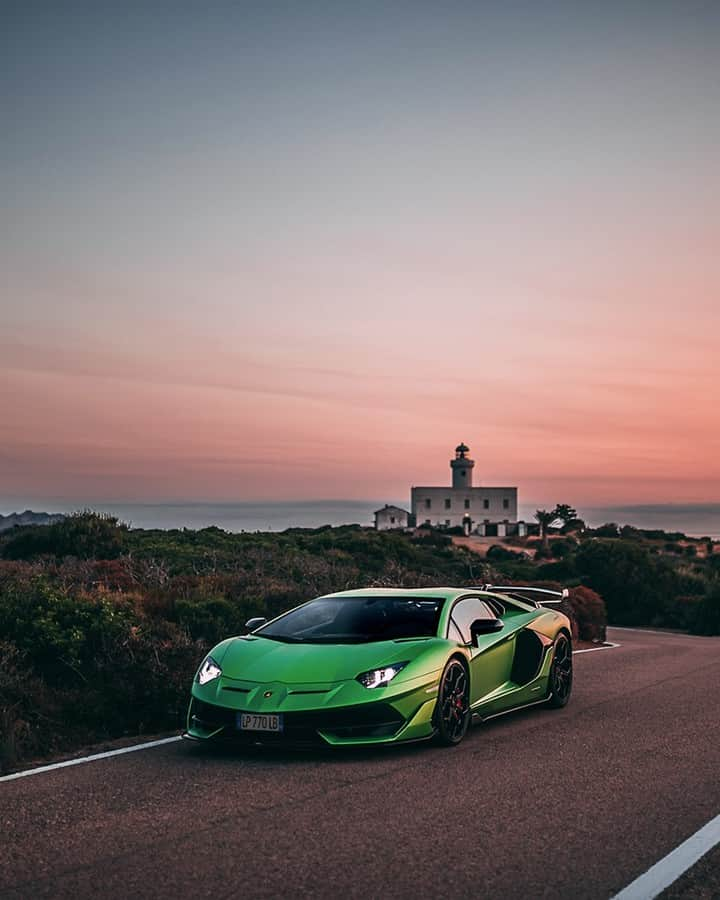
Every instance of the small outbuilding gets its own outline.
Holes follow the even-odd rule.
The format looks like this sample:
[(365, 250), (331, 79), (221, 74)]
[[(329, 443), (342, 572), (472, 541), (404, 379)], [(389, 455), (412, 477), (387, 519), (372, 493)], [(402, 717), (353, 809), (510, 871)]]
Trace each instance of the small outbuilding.
[(403, 529), (408, 527), (409, 517), (409, 512), (406, 510), (393, 505), (385, 505), (384, 507), (374, 512), (375, 525), (375, 529), (379, 531), (382, 530)]

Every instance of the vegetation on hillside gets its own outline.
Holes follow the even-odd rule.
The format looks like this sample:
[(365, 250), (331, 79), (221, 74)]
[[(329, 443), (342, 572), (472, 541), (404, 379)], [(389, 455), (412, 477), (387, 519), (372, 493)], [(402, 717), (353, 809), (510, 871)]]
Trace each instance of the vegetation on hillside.
[(439, 533), (377, 532), (359, 527), (292, 529), (279, 534), (232, 534), (215, 527), (201, 530), (132, 530), (113, 518), (85, 512), (48, 526), (14, 528), (0, 536), (0, 769), (15, 766), (20, 759), (47, 755), (106, 738), (166, 730), (181, 725), (193, 671), (209, 647), (228, 634), (242, 633), (246, 619), (256, 615), (272, 616), (313, 596), (332, 591), (368, 585), (403, 586), (470, 585), (511, 580), (574, 585), (568, 606), (576, 636), (589, 640), (603, 640), (606, 611), (610, 622), (689, 628), (700, 633), (720, 633), (720, 568), (716, 557), (657, 549), (670, 540), (614, 531), (608, 539), (592, 533), (553, 537), (537, 561), (528, 559), (526, 546), (501, 546), (485, 560)]

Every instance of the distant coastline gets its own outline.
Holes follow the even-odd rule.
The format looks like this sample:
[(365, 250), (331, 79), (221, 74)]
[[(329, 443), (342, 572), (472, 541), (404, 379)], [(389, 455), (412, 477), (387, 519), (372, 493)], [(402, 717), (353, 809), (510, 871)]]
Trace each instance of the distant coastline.
[[(186, 528), (197, 529), (215, 525), (229, 531), (280, 531), (292, 527), (316, 528), (323, 525), (372, 524), (374, 511), (390, 501), (333, 500), (322, 501), (209, 503), (195, 502), (141, 503), (81, 502), (74, 504), (53, 502), (51, 507), (62, 510), (54, 514), (26, 512), (19, 514), (6, 507), (7, 516), (0, 518), (0, 530), (18, 524), (47, 524), (62, 514), (85, 508), (112, 514), (136, 528)], [(595, 527), (606, 522), (633, 525), (640, 528), (680, 531), (692, 537), (708, 536), (720, 540), (720, 503), (697, 504), (639, 504), (635, 505), (579, 508), (579, 514), (590, 525)], [(521, 506), (519, 515), (527, 521), (533, 521), (534, 507)], [(407, 502), (395, 501), (400, 507), (407, 507)], [(36, 521), (27, 520), (28, 515), (37, 517)]]
[(47, 525), (62, 521), (66, 516), (61, 513), (55, 513), (37, 512), (27, 509), (22, 512), (12, 512), (6, 515), (0, 514), (0, 532), (10, 529), (17, 526), (36, 525)]

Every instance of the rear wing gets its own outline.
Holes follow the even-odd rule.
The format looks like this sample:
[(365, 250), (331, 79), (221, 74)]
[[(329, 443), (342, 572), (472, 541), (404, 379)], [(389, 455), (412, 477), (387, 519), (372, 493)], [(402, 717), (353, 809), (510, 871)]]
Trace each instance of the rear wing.
[(569, 595), (569, 591), (567, 588), (557, 591), (541, 588), (522, 586), (484, 584), (482, 590), (494, 592), (502, 593), (536, 607), (544, 605), (561, 604)]

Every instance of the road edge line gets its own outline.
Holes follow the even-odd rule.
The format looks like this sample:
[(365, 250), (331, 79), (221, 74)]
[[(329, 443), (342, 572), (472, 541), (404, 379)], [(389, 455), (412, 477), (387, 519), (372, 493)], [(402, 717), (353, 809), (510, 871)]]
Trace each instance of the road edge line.
[(77, 765), (163, 745), (182, 740), (180, 735), (156, 740), (108, 751), (28, 769), (6, 775), (0, 776), (0, 783)]
[(577, 650), (573, 650), (573, 655), (582, 653), (593, 652), (601, 650), (607, 650), (617, 648), (621, 646), (621, 644), (614, 642), (605, 642), (604, 645), (596, 647)]
[(720, 843), (720, 814), (701, 828), (617, 894), (610, 900), (652, 900), (681, 877), (704, 856)]

